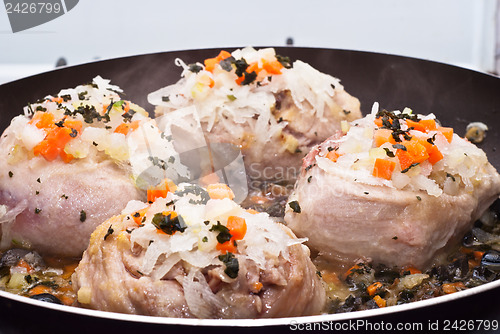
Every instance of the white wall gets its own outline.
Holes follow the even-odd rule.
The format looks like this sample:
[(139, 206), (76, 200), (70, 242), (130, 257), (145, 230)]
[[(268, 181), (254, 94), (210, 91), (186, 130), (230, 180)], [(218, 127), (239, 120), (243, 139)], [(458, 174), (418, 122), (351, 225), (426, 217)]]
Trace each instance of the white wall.
[(217, 1), (187, 0), (183, 1), (123, 0), (81, 0), (75, 8), (61, 17), (45, 24), (23, 32), (12, 34), (5, 10), (0, 7), (0, 81), (8, 77), (51, 68), (58, 58), (64, 56), (70, 64), (82, 63), (98, 58), (102, 59), (144, 53), (180, 49), (256, 45), (284, 45), (287, 37), (293, 37), (296, 46), (309, 46), (373, 51), (404, 55), (450, 63), (485, 71), (493, 71), (495, 67), (495, 27), (497, 0), (345, 0), (322, 1), (318, 0), (284, 1), (261, 0), (245, 1)]

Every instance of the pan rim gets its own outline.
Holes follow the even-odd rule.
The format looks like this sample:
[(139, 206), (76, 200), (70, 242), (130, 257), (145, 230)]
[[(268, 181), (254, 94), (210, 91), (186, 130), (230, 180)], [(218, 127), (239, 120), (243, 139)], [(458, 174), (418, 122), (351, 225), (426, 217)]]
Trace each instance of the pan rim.
[[(72, 306), (60, 305), (39, 301), (0, 290), (0, 298), (31, 305), (52, 310), (86, 316), (115, 320), (143, 323), (170, 325), (201, 326), (213, 327), (218, 326), (247, 327), (275, 326), (319, 322), (342, 321), (386, 315), (423, 308), (445, 303), (475, 295), (500, 287), (500, 280), (499, 280), (451, 294), (420, 301), (385, 308), (336, 314), (327, 314), (311, 316), (264, 319), (194, 319), (172, 318), (125, 314), (112, 312), (93, 310)], [(351, 52), (362, 54), (413, 60), (442, 65), (466, 72), (472, 72), (495, 79), (500, 81), (500, 76), (489, 73), (452, 64), (421, 58), (387, 53), (348, 49), (299, 46), (255, 46), (256, 49), (268, 47), (287, 49), (316, 51), (320, 50), (329, 51)], [(91, 64), (116, 61), (129, 58), (167, 54), (210, 51), (210, 50), (231, 49), (241, 48), (242, 47), (216, 47), (162, 51), (103, 59), (94, 60), (87, 62), (61, 67), (4, 83), (0, 84), (0, 88), (32, 77), (41, 76), (57, 71), (70, 70)]]

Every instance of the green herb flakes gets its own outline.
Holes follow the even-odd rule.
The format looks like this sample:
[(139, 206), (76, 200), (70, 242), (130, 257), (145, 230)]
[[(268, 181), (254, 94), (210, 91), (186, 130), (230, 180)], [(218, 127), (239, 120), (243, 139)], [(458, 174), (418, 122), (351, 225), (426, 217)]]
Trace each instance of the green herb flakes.
[(172, 213), (165, 215), (162, 213), (158, 213), (154, 215), (152, 220), (152, 224), (158, 229), (164, 232), (169, 235), (173, 235), (177, 231), (184, 232), (187, 227), (182, 217), (179, 215), (172, 217), (173, 215)]
[(297, 213), (301, 213), (301, 208), (298, 202), (299, 201), (292, 201), (288, 203), (288, 204), (293, 211), (293, 212)]
[(238, 276), (239, 268), (239, 263), (237, 258), (230, 252), (227, 253), (223, 255), (218, 255), (218, 259), (224, 263), (226, 267), (224, 271), (229, 277), (234, 279)]
[(83, 210), (81, 210), (80, 213), (80, 220), (81, 222), (85, 222), (87, 216), (85, 211)]

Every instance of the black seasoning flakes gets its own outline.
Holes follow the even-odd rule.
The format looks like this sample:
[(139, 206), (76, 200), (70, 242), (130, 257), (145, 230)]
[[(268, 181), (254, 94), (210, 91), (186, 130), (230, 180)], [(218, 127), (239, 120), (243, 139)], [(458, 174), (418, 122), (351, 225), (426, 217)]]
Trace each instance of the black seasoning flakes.
[(293, 212), (297, 213), (301, 213), (301, 208), (298, 202), (298, 201), (294, 200), (296, 201), (292, 201), (288, 203), (289, 207), (293, 210)]
[[(196, 63), (188, 65), (189, 72), (190, 71), (194, 73), (197, 73), (201, 71), (203, 68), (203, 67)], [(167, 102), (169, 101), (165, 101), (163, 102)]]
[(416, 196), (417, 200), (420, 201), (422, 200), (420, 196)]
[(274, 56), (276, 57), (276, 58), (285, 68), (289, 69), (293, 67), (293, 64), (288, 56), (282, 56), (278, 54)]
[(400, 149), (404, 151), (408, 151), (407, 150), (406, 146), (405, 146), (401, 144), (395, 144), (391, 146), (396, 149)]
[(173, 234), (177, 231), (184, 232), (187, 227), (182, 217), (179, 215), (172, 217), (173, 215), (172, 213), (165, 215), (162, 213), (158, 213), (153, 216), (152, 223), (157, 229), (162, 231), (169, 235)]
[(310, 183), (312, 179), (312, 176), (309, 176), (307, 180), (308, 183)]
[(41, 183), (41, 181), (39, 177), (36, 181), (39, 183)]
[(81, 222), (85, 222), (87, 216), (85, 211), (83, 210), (81, 210), (80, 213), (80, 220)]
[(9, 171), (8, 174), (10, 178), (12, 178), (14, 174), (13, 173), (12, 171)]
[(392, 158), (395, 157), (395, 154), (389, 149), (388, 148), (384, 148), (385, 151), (387, 156)]
[(216, 238), (217, 238), (218, 243), (222, 244), (230, 240), (232, 236), (229, 231), (229, 229), (218, 221), (217, 225), (213, 225), (209, 230), (211, 232), (219, 232)]
[(407, 172), (412, 168), (420, 164), (418, 163), (414, 163), (412, 164), (408, 167), (405, 169), (401, 171), (401, 173), (405, 173)]
[(42, 210), (38, 208), (35, 208), (34, 212), (36, 213), (34, 214), (39, 214)]
[(66, 120), (62, 119), (58, 122), (54, 123), (57, 127), (64, 127), (64, 121)]
[(310, 165), (305, 168), (305, 172), (309, 171), (311, 168), (315, 166), (316, 165), (311, 164), (313, 165)]
[(114, 233), (114, 231), (112, 227), (112, 225), (110, 225), (105, 236), (104, 235), (104, 240), (106, 240), (108, 236), (109, 236)]
[(245, 75), (244, 79), (241, 84), (244, 85), (248, 85), (252, 83), (257, 77), (257, 73), (254, 71), (250, 73), (246, 73), (245, 71)]
[(224, 263), (226, 268), (225, 268), (224, 272), (231, 278), (235, 278), (238, 276), (239, 268), (239, 264), (238, 259), (236, 259), (234, 255), (230, 252), (229, 252), (224, 255), (220, 255), (219, 254), (218, 259)]

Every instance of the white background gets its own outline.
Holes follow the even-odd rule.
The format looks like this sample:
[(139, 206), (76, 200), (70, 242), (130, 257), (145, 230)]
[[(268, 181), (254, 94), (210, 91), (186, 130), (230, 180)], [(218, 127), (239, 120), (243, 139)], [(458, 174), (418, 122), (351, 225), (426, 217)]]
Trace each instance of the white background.
[(495, 72), (496, 34), (497, 26), (496, 19), (499, 0), (389, 0), (275, 1), (269, 0), (237, 1), (214, 1), (92, 0), (80, 0), (76, 7), (61, 17), (37, 27), (22, 32), (12, 33), (5, 9), (0, 7), (0, 83), (53, 68), (58, 58), (64, 57), (70, 65), (101, 59), (144, 53), (184, 49), (232, 46), (283, 46), (288, 37), (292, 37), (296, 46), (305, 46), (363, 50), (403, 55), (449, 63), (487, 72)]

